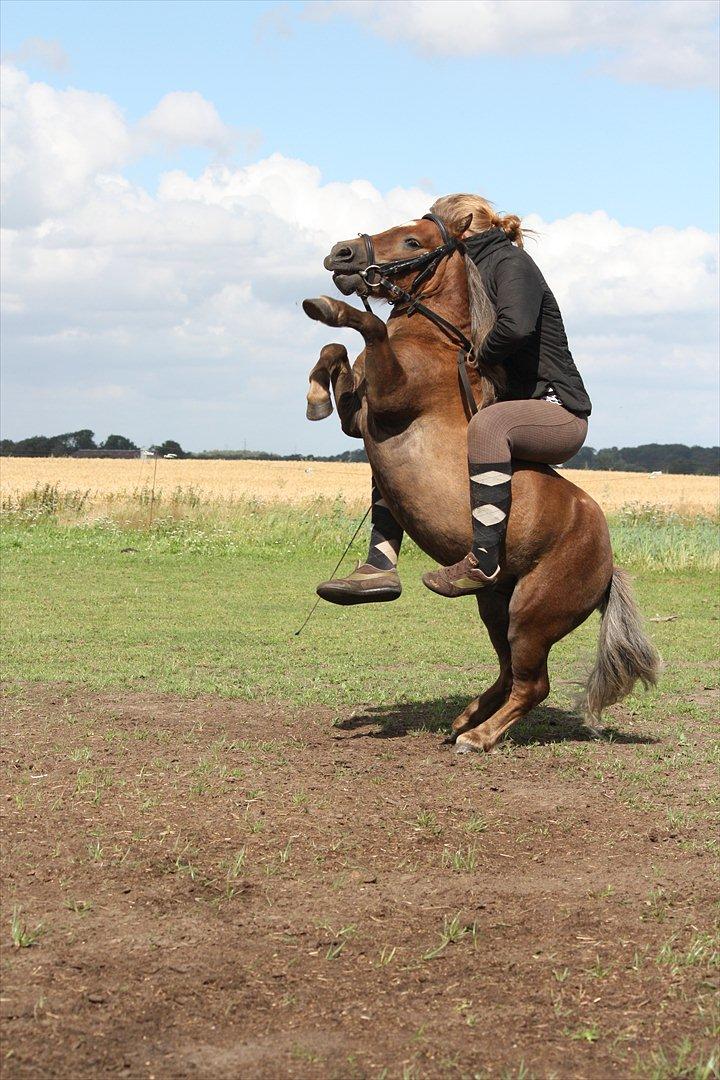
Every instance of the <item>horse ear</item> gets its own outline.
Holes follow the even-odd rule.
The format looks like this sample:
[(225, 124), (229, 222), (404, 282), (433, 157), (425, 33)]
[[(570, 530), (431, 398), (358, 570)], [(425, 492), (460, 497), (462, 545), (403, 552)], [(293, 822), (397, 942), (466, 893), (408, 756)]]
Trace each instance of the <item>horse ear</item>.
[(473, 219), (473, 214), (471, 213), (459, 222), (459, 223), (454, 231), (458, 237), (462, 236), (466, 230), (470, 227)]

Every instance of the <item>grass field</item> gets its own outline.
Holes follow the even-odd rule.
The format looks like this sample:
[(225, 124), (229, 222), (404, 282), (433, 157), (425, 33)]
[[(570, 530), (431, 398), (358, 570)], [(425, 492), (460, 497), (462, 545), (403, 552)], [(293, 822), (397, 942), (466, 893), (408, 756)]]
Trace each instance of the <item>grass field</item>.
[(712, 514), (633, 506), (610, 515), (617, 559), (634, 572), (639, 600), (667, 667), (660, 688), (610, 709), (608, 737), (593, 742), (571, 716), (571, 700), (598, 637), (595, 617), (552, 651), (552, 696), (489, 757), (456, 757), (442, 741), (447, 722), (493, 677), (494, 658), (470, 601), (447, 604), (420, 586), (427, 558), (408, 544), (402, 559), (404, 596), (392, 606), (342, 610), (323, 605), (301, 638), (292, 636), (350, 532), (356, 500), (264, 505), (243, 497), (203, 498), (185, 478), (149, 505), (147, 485), (89, 498), (82, 482), (51, 475), (6, 498), (2, 542), (3, 612), (5, 883), (0, 904), (3, 953), (3, 1076), (193, 1077), (551, 1078), (618, 1076), (702, 1080), (718, 1075), (717, 743), (718, 685), (717, 529)]

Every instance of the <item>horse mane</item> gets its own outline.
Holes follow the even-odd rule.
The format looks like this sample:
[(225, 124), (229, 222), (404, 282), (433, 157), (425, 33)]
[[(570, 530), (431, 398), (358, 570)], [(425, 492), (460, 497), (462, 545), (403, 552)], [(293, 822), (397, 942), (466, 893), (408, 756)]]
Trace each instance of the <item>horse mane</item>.
[[(496, 313), (485, 289), (479, 270), (471, 258), (465, 253), (464, 260), (467, 279), (468, 297), (471, 330), (470, 335), (474, 350), (475, 356), (479, 355), (482, 345), (495, 324)], [(506, 388), (507, 382), (505, 370), (501, 365), (491, 367), (479, 364), (478, 369), (481, 381), (482, 393), (481, 409), (492, 404), (502, 396)]]

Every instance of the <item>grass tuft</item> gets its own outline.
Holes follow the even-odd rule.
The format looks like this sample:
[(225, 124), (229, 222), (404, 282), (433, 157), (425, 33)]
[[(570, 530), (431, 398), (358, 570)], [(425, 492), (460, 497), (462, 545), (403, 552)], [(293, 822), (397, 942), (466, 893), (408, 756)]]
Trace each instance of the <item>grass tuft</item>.
[(25, 920), (22, 919), (22, 909), (18, 906), (14, 906), (11, 921), (11, 938), (15, 948), (27, 948), (33, 946), (44, 932), (44, 927), (42, 923), (38, 924), (34, 929), (30, 929)]

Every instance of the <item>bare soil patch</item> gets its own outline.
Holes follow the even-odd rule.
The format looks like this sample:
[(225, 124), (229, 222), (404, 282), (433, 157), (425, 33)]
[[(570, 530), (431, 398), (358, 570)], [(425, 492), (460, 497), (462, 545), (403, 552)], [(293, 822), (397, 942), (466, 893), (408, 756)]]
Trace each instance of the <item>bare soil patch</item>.
[[(422, 716), (402, 712), (382, 729), (370, 713), (336, 718), (332, 711), (230, 701), (25, 686), (6, 697), (3, 756), (5, 836), (2, 908), (3, 1076), (61, 1077), (431, 1077), (518, 1076), (603, 1077), (641, 1072), (660, 1049), (671, 1059), (685, 1038), (693, 1061), (712, 1052), (709, 1006), (717, 986), (710, 936), (715, 885), (710, 828), (700, 814), (673, 825), (665, 810), (688, 808), (690, 795), (681, 772), (674, 784), (670, 736), (662, 799), (639, 809), (606, 771), (606, 764), (633, 755), (639, 743), (662, 750), (654, 735), (637, 731), (613, 743), (590, 744), (557, 713), (541, 755), (518, 742), (489, 757), (456, 757), (437, 734), (414, 730)], [(35, 944), (15, 948), (9, 938), (12, 909), (30, 936), (40, 926)], [(567, 739), (581, 754), (553, 754), (553, 744)], [(698, 771), (696, 789), (710, 788), (711, 776)]]

